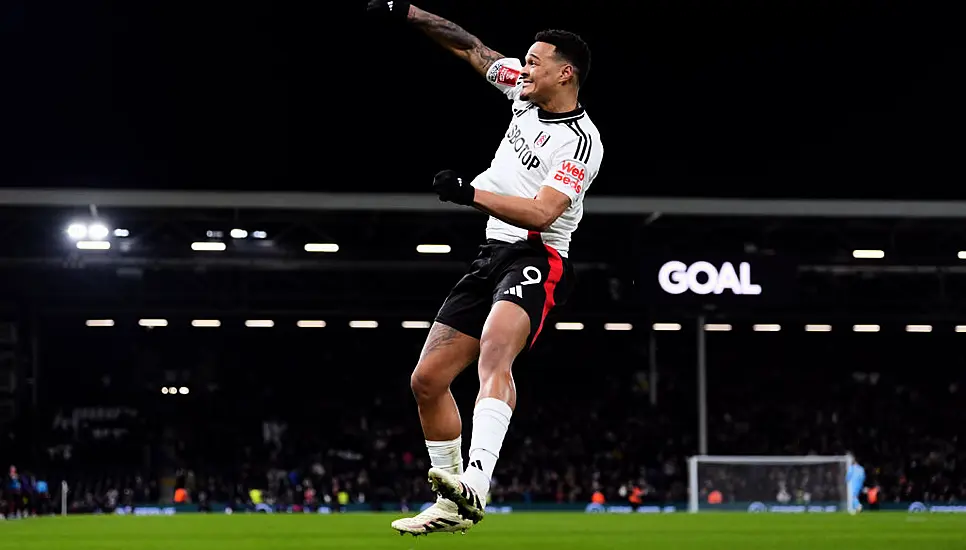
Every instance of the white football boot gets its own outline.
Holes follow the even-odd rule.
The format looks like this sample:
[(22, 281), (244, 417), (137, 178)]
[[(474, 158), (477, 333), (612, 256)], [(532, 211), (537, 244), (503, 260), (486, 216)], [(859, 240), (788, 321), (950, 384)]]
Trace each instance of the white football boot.
[(475, 490), (462, 482), (458, 476), (437, 468), (431, 468), (428, 475), (433, 491), (444, 499), (455, 503), (458, 515), (462, 518), (469, 520), (474, 524), (483, 520), (485, 513), (485, 501), (481, 499)]
[(460, 517), (456, 504), (441, 498), (435, 504), (413, 517), (397, 519), (391, 523), (391, 527), (403, 535), (407, 533), (417, 536), (440, 532), (463, 533), (474, 525), (473, 521)]

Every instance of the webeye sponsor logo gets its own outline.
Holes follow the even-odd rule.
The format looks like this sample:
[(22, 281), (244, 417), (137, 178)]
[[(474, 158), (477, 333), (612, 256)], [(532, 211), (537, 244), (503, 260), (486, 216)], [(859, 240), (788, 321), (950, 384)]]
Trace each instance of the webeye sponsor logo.
[(578, 194), (582, 192), (582, 187), (585, 176), (585, 171), (583, 167), (574, 162), (569, 161), (565, 161), (555, 173), (554, 180), (562, 182), (565, 185), (570, 187)]

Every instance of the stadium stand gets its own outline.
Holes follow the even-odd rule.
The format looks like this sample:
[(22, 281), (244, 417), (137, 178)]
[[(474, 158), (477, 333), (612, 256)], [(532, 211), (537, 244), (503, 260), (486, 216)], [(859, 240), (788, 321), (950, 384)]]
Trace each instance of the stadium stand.
[[(7, 318), (21, 328), (22, 373), (36, 377), (36, 388), (20, 384), (18, 421), (6, 424), (0, 462), (19, 466), (22, 478), (47, 480), (51, 495), (45, 511), (59, 510), (61, 480), (69, 485), (68, 510), (78, 512), (176, 500), (199, 505), (268, 506), (359, 506), (376, 509), (420, 506), (432, 498), (424, 479), (427, 463), (408, 381), (426, 329), (402, 329), (402, 320), (427, 321), (463, 261), (474, 253), (471, 243), (454, 242), (453, 258), (435, 259), (396, 249), (384, 266), (367, 263), (364, 246), (387, 250), (374, 233), (341, 243), (348, 259), (316, 259), (296, 249), (297, 235), (272, 240), (272, 256), (238, 247), (216, 262), (193, 252), (158, 252), (153, 270), (138, 268), (120, 246), (103, 259), (71, 251), (68, 264), (26, 269), (34, 250), (6, 260), (12, 288), (32, 298)], [(694, 257), (696, 233), (676, 218), (633, 229), (629, 219), (589, 217), (585, 239), (624, 230), (634, 248), (624, 261), (603, 262), (614, 253), (589, 246), (580, 289), (572, 305), (551, 322), (582, 322), (584, 330), (548, 330), (542, 342), (516, 366), (521, 401), (491, 496), (493, 504), (588, 503), (598, 490), (609, 503), (626, 503), (636, 492), (644, 503), (679, 503), (687, 500), (687, 458), (698, 451), (695, 311), (733, 330), (707, 332), (709, 450), (717, 454), (795, 455), (856, 453), (868, 468), (868, 485), (881, 487), (881, 502), (961, 502), (966, 496), (960, 441), (965, 423), (958, 401), (962, 380), (954, 282), (940, 284), (944, 271), (956, 268), (934, 250), (926, 262), (901, 244), (925, 232), (954, 230), (940, 224), (866, 223), (874, 235), (893, 234), (888, 266), (933, 265), (912, 274), (846, 257), (858, 240), (848, 235), (858, 222), (826, 220), (821, 226), (832, 239), (824, 252), (809, 237), (817, 222), (787, 220), (770, 227), (743, 219), (707, 218), (715, 238), (701, 246), (715, 257), (794, 258), (787, 295), (741, 307), (731, 300), (698, 310), (641, 292), (647, 255), (667, 259), (675, 249)], [(821, 498), (833, 481), (819, 476), (758, 480), (777, 495), (784, 487), (792, 499)], [(475, 376), (470, 368), (453, 389), (464, 407), (475, 397)], [(724, 502), (735, 498), (732, 479), (708, 480), (701, 496), (718, 490)], [(230, 229), (226, 222), (204, 222), (187, 217), (180, 226), (199, 234), (207, 224)], [(296, 277), (284, 262), (313, 262), (317, 271)], [(466, 224), (462, 218), (429, 217), (422, 222), (428, 235), (446, 220)], [(141, 239), (136, 246), (173, 244), (164, 232)], [(352, 319), (375, 319), (378, 329), (350, 329)], [(298, 319), (324, 319), (325, 328), (298, 328)], [(603, 331), (605, 322), (632, 323), (631, 331)], [(679, 322), (680, 331), (651, 330), (654, 322)], [(271, 328), (246, 327), (245, 319), (273, 319)], [(879, 333), (854, 332), (859, 322), (880, 324)], [(831, 332), (806, 332), (808, 323), (831, 323)], [(780, 332), (754, 331), (757, 323), (781, 323)], [(220, 327), (192, 326), (192, 319), (220, 319)], [(913, 332), (905, 325), (929, 322), (932, 333)], [(167, 326), (143, 326), (138, 320), (164, 317)], [(4, 484), (5, 510), (12, 510), (10, 484)], [(31, 224), (50, 223), (53, 217), (40, 211)], [(125, 220), (137, 236), (140, 213)], [(350, 227), (335, 215), (332, 232)], [(113, 319), (113, 326), (87, 326), (98, 319)], [(260, 227), (284, 227), (270, 216)], [(348, 277), (338, 261), (359, 269)], [(256, 268), (238, 267), (247, 254)]]

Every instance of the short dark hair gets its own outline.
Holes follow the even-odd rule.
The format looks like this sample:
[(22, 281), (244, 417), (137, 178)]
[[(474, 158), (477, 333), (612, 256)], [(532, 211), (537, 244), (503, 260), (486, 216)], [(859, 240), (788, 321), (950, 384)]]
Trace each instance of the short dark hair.
[(552, 29), (541, 31), (535, 35), (534, 40), (554, 45), (558, 55), (574, 66), (578, 83), (581, 87), (588, 77), (591, 61), (591, 53), (588, 44), (578, 35), (568, 31)]

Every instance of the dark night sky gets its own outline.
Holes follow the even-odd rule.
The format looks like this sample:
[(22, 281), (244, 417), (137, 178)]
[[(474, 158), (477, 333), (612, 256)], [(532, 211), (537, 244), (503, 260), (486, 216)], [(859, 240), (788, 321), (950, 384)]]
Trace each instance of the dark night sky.
[[(486, 167), (509, 120), (509, 103), (474, 73), (414, 31), (352, 14), (351, 24), (337, 24), (341, 15), (287, 2), (226, 2), (221, 9), (177, 2), (15, 1), (0, 3), (0, 137), (0, 185), (9, 186), (424, 192), (436, 170), (449, 167), (473, 173)], [(963, 61), (966, 53), (951, 6), (953, 2), (756, 2), (664, 1), (658, 2), (460, 1), (431, 0), (418, 5), (459, 22), (502, 53), (522, 57), (536, 32), (546, 27), (565, 27), (583, 34), (593, 48), (594, 65), (582, 99), (601, 131), (606, 152), (601, 173), (591, 193), (678, 196), (933, 198), (961, 198), (964, 107)]]

